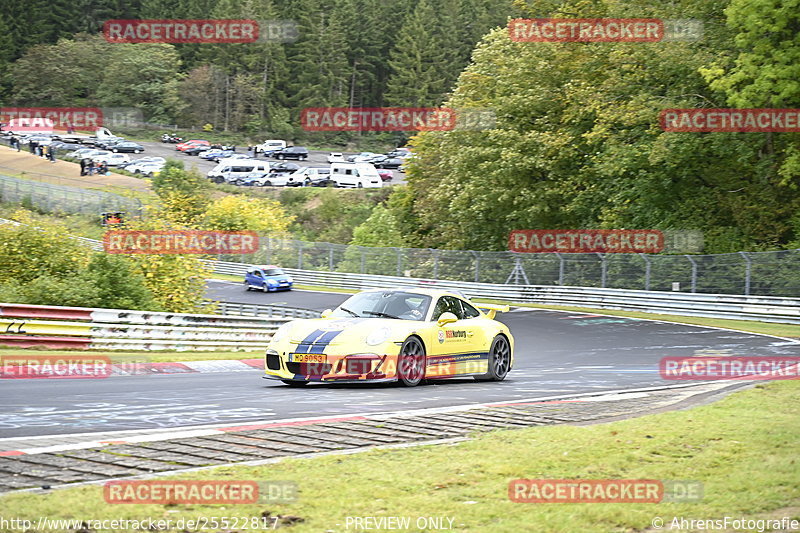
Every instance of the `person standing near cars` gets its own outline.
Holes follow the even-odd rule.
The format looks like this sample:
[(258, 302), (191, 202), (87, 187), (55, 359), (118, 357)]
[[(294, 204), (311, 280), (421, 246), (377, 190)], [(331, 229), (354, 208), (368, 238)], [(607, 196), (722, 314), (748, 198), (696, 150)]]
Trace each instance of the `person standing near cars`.
[(81, 170), (80, 175), (83, 176), (87, 175), (88, 170), (87, 169), (89, 160), (86, 158), (82, 158), (80, 161), (80, 166)]
[(55, 163), (56, 161), (56, 151), (52, 145), (48, 146), (48, 157), (51, 163)]

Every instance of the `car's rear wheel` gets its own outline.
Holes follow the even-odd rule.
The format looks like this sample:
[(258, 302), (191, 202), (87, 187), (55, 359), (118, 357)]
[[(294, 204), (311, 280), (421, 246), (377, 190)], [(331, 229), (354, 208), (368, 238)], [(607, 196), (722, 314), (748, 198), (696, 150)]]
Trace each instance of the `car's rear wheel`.
[(398, 356), (397, 372), (398, 380), (404, 386), (411, 387), (419, 385), (422, 381), (424, 377), (426, 356), (424, 347), (421, 341), (418, 337), (410, 337), (403, 343)]
[(504, 380), (510, 370), (511, 364), (511, 350), (509, 342), (503, 335), (497, 335), (490, 346), (488, 362), (489, 366), (488, 371), (485, 375), (474, 377), (478, 381), (499, 381)]
[(308, 385), (309, 382), (307, 381), (285, 380), (281, 380), (283, 383), (291, 387), (300, 387)]

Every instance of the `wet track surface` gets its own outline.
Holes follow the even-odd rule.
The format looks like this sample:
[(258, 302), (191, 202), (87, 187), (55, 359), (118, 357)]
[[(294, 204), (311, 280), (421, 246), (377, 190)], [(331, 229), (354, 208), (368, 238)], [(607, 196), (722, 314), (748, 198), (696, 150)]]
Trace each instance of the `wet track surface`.
[[(0, 403), (5, 407), (0, 417), (0, 438), (138, 429), (171, 428), (194, 425), (239, 423), (249, 421), (353, 414), (549, 397), (559, 395), (673, 385), (677, 382), (660, 379), (657, 362), (664, 356), (689, 356), (708, 349), (730, 355), (800, 355), (800, 344), (777, 338), (717, 329), (651, 321), (526, 308), (497, 316), (509, 326), (516, 340), (515, 367), (506, 380), (499, 383), (479, 383), (469, 379), (445, 381), (409, 389), (390, 384), (360, 385), (313, 384), (303, 389), (292, 389), (276, 381), (263, 380), (258, 370), (249, 371), (119, 377), (97, 380), (3, 380), (0, 384)], [(271, 303), (318, 309), (335, 306), (349, 295), (300, 291), (267, 294), (243, 291), (239, 284), (211, 283), (209, 293), (214, 297), (231, 301)], [(261, 353), (242, 357), (260, 357)]]

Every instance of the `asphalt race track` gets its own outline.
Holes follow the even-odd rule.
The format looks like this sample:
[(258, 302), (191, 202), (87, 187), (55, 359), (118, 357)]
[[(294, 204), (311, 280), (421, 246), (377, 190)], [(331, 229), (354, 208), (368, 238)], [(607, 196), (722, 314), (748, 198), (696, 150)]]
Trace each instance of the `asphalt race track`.
[[(665, 386), (683, 383), (660, 379), (657, 362), (664, 356), (692, 356), (700, 350), (713, 350), (732, 355), (800, 355), (800, 343), (782, 339), (732, 331), (644, 320), (520, 308), (497, 316), (510, 327), (516, 340), (515, 367), (506, 380), (499, 383), (479, 383), (469, 379), (445, 381), (409, 389), (390, 384), (361, 386), (314, 384), (302, 389), (289, 388), (279, 382), (263, 380), (258, 370), (249, 371), (120, 377), (98, 380), (1, 380), (0, 403), (5, 407), (0, 415), (0, 438), (182, 427), (198, 425), (392, 411), (407, 409), (541, 398), (578, 393)], [(303, 291), (276, 293), (245, 292), (239, 283), (211, 282), (209, 286), (210, 296), (230, 301), (270, 303), (317, 309), (335, 306), (349, 295)]]

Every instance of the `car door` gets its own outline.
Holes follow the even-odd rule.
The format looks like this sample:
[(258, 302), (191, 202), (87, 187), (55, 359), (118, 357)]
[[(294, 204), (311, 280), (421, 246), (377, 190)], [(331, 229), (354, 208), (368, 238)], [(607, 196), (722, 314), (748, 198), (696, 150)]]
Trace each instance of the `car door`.
[[(441, 315), (446, 312), (451, 313), (457, 317), (458, 321), (442, 326), (434, 325), (436, 332), (436, 339), (428, 349), (426, 376), (432, 379), (457, 375), (484, 373), (487, 367), (486, 359), (488, 355), (484, 353), (482, 345), (481, 326), (479, 321), (480, 313), (473, 308), (469, 310), (462, 306), (460, 299), (452, 296), (441, 296), (435, 305), (431, 321), (436, 322)], [(472, 314), (477, 312), (477, 317)]]
[(253, 287), (260, 288), (264, 287), (264, 278), (262, 273), (260, 269), (252, 269), (246, 272), (245, 278), (248, 285)]

